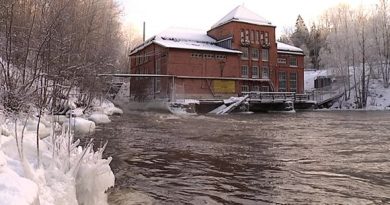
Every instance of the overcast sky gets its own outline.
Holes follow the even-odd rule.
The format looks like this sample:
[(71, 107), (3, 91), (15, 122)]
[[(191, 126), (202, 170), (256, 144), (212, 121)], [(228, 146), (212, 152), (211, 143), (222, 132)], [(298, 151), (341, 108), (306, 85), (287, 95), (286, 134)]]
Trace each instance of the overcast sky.
[(277, 36), (286, 28), (294, 26), (296, 19), (299, 13), (303, 17), (307, 25), (310, 26), (311, 22), (315, 22), (319, 15), (325, 10), (340, 3), (348, 3), (354, 6), (358, 6), (362, 5), (366, 7), (370, 7), (378, 2), (378, 0), (286, 0), (118, 0), (123, 10), (123, 22), (128, 25), (131, 25), (140, 32), (142, 32), (142, 25), (145, 20), (146, 24), (146, 38), (150, 37), (170, 27), (190, 28), (194, 29), (209, 30), (212, 25), (237, 6), (244, 4), (244, 6), (270, 21), (277, 26)]

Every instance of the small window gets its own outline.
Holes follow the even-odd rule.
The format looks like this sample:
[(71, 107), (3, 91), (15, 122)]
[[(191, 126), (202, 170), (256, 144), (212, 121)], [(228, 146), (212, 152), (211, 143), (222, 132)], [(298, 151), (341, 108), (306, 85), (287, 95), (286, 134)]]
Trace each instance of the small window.
[(214, 58), (214, 55), (212, 54), (204, 54), (204, 57), (208, 59), (210, 59)]
[(226, 56), (224, 55), (215, 55), (215, 58), (218, 60), (222, 60), (226, 59)]
[(257, 66), (253, 66), (252, 69), (252, 78), (259, 78), (259, 68)]
[(257, 48), (253, 48), (251, 49), (252, 51), (252, 59), (254, 60), (258, 60), (259, 58), (259, 50)]
[(262, 61), (269, 61), (269, 50), (267, 49), (262, 49)]
[(252, 30), (251, 29), (250, 38), (251, 43), (254, 43), (254, 31)]
[(290, 67), (297, 67), (298, 66), (297, 61), (297, 60), (296, 56), (290, 56), (289, 60), (290, 58)]
[(241, 87), (241, 91), (244, 92), (249, 92), (249, 86), (247, 85), (242, 85)]
[(245, 43), (249, 43), (249, 30), (245, 30)]
[(241, 43), (244, 43), (244, 39), (245, 41), (244, 36), (244, 30), (241, 30)]
[(259, 31), (256, 31), (255, 34), (255, 43), (258, 44), (259, 44)]
[(248, 66), (247, 65), (243, 65), (241, 68), (241, 77), (246, 78), (248, 77)]
[(248, 52), (249, 52), (247, 47), (242, 47), (241, 50), (242, 52), (241, 59), (248, 59)]

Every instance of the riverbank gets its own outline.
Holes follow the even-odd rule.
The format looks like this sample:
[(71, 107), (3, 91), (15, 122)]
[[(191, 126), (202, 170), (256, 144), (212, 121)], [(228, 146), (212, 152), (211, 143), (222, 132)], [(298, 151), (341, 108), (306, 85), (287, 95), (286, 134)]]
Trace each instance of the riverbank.
[[(107, 204), (107, 197), (105, 191), (110, 187), (114, 186), (115, 177), (110, 167), (111, 158), (103, 159), (102, 154), (104, 147), (97, 148), (94, 152), (93, 141), (83, 147), (79, 145), (79, 140), (74, 140), (74, 135), (80, 136), (93, 133), (97, 124), (110, 122), (109, 115), (122, 114), (121, 110), (108, 101), (100, 102), (96, 101), (88, 113), (83, 113), (81, 108), (76, 108), (67, 113), (74, 117), (44, 115), (40, 120), (34, 115), (22, 115), (12, 116), (0, 113), (0, 198), (0, 205), (16, 204), (20, 205), (41, 204)], [(37, 149), (37, 133), (39, 133), (39, 149)], [(71, 127), (74, 132), (66, 132), (67, 127)], [(39, 125), (39, 132), (37, 132), (37, 125)]]
[[(390, 88), (385, 88), (383, 84), (382, 80), (376, 79), (372, 79), (369, 86), (368, 91), (367, 104), (366, 108), (359, 109), (360, 110), (389, 110), (390, 108)], [(335, 102), (331, 108), (329, 109), (334, 110), (340, 109), (345, 110), (358, 109), (357, 106), (355, 102), (356, 102), (356, 96), (355, 89), (352, 89), (350, 95), (350, 99), (346, 100), (342, 97), (339, 101)]]

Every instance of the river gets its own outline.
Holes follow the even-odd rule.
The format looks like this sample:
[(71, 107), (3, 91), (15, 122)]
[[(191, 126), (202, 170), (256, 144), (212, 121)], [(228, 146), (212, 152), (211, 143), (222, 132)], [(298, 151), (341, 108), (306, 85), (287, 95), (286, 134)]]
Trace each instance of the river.
[(311, 112), (256, 114), (236, 114), (221, 116), (178, 116), (170, 114), (145, 112), (133, 112), (113, 118), (111, 124), (99, 126), (94, 136), (97, 142), (108, 140), (105, 156), (113, 156), (111, 166), (116, 178), (116, 186), (109, 191), (109, 204), (282, 204), (390, 204), (390, 112), (339, 112)]

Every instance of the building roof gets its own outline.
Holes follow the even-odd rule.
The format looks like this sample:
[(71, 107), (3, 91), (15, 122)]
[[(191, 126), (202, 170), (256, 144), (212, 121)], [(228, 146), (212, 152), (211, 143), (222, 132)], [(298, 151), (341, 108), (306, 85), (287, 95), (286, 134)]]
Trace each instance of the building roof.
[(224, 48), (216, 45), (216, 40), (207, 35), (208, 34), (204, 31), (195, 30), (191, 29), (175, 28), (170, 28), (151, 38), (146, 41), (131, 51), (130, 55), (135, 53), (149, 45), (155, 43), (163, 47), (170, 48), (186, 49), (195, 50), (213, 51), (217, 52), (234, 53), (242, 53), (241, 51), (229, 49)]
[(235, 8), (211, 27), (211, 29), (215, 28), (230, 22), (241, 22), (255, 24), (260, 25), (273, 26), (271, 22), (255, 13), (246, 8), (242, 5), (240, 5)]
[(304, 55), (303, 50), (297, 47), (286, 44), (281, 42), (277, 42), (277, 47), (278, 53), (295, 54), (297, 54)]

